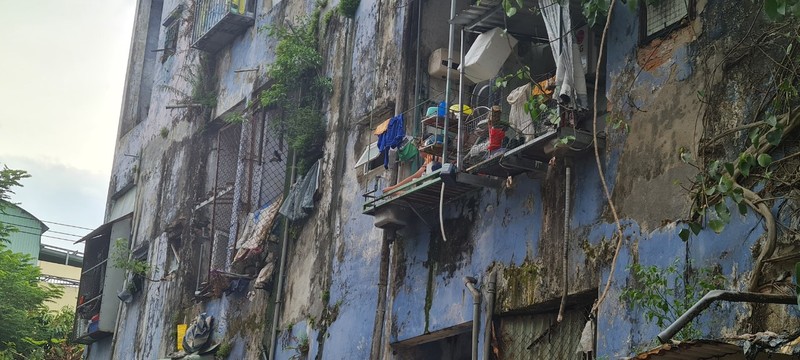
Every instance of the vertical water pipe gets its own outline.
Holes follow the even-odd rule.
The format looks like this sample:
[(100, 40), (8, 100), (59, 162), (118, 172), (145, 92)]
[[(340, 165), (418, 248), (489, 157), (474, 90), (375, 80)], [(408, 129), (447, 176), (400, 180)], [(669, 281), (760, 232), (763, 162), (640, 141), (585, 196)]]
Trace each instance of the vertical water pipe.
[(481, 294), (479, 290), (475, 288), (476, 279), (471, 277), (464, 277), (463, 279), (466, 287), (468, 288), (472, 295), (473, 301), (473, 318), (472, 341), (472, 345), (471, 360), (478, 360), (478, 338), (480, 326), (480, 310)]
[(559, 323), (563, 320), (563, 316), (565, 308), (566, 300), (568, 293), (568, 267), (569, 235), (570, 203), (571, 202), (570, 195), (570, 187), (571, 169), (569, 165), (566, 166), (565, 187), (565, 199), (563, 245), (563, 281), (562, 279), (563, 285), (562, 295), (557, 320)]
[(462, 25), (460, 32), (460, 51), (459, 74), (459, 98), (458, 102), (459, 110), (457, 138), (457, 149), (456, 166), (460, 171), (463, 167), (463, 127), (463, 119), (464, 115), (463, 110), (463, 89), (464, 67), (463, 65), (464, 61), (464, 37), (465, 33)]
[(489, 360), (491, 355), (491, 342), (492, 320), (494, 310), (496, 289), (497, 273), (495, 269), (490, 272), (486, 295), (487, 300), (486, 311), (484, 326), (483, 360)]
[(443, 143), (442, 164), (447, 163), (448, 138), (447, 133), (449, 122), (450, 93), (451, 81), (451, 71), (453, 64), (453, 57), (455, 25), (451, 22), (455, 16), (456, 0), (451, 0), (451, 5), (449, 21), (448, 52), (448, 62), (446, 75), (445, 104), (444, 130), (443, 131)]
[(416, 43), (415, 66), (414, 110), (414, 125), (413, 132), (414, 136), (421, 136), (420, 131), (420, 120), (421, 122), (419, 105), (420, 95), (420, 51), (421, 45), (420, 40), (422, 16), (422, 0), (417, 0), (417, 14), (416, 18), (417, 22), (416, 33)]
[[(282, 292), (285, 275), (286, 260), (288, 249), (289, 227), (289, 220), (284, 217), (283, 226), (282, 241), (281, 254), (279, 266), (278, 282), (275, 290), (276, 294), (275, 304), (272, 323), (272, 328), (270, 336), (270, 346), (269, 359), (274, 360), (275, 357), (277, 334), (282, 302)], [(290, 173), (290, 184), (294, 184), (296, 173), (296, 151), (292, 151), (292, 159)]]

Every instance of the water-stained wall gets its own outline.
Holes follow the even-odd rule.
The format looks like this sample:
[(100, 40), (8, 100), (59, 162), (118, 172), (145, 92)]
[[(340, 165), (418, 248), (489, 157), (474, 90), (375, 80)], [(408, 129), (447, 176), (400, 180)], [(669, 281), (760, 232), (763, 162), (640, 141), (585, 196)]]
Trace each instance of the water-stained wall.
[[(90, 358), (118, 358), (156, 358), (176, 350), (175, 326), (204, 311), (218, 319), (212, 339), (230, 345), (230, 358), (260, 359), (266, 350), (275, 295), (272, 290), (200, 300), (194, 298), (200, 243), (208, 238), (196, 207), (212, 187), (215, 138), (224, 117), (256, 103), (258, 90), (268, 83), (267, 72), (277, 44), (263, 27), (310, 14), (321, 2), (259, 1), (254, 25), (214, 55), (190, 49), (194, 2), (188, 2), (180, 18), (178, 51), (163, 62), (146, 60), (147, 30), (152, 28), (149, 1), (141, 0), (138, 15), (125, 102), (109, 191), (111, 199), (135, 183), (136, 199), (133, 247), (147, 245), (154, 276), (167, 279), (149, 283), (142, 295), (122, 307), (115, 337), (93, 344)], [(699, 119), (705, 106), (720, 114), (720, 120), (730, 127), (753, 115), (753, 89), (760, 81), (740, 72), (718, 74), (719, 52), (747, 29), (739, 23), (749, 18), (748, 9), (719, 1), (698, 1), (695, 18), (662, 37), (644, 44), (639, 38), (638, 14), (624, 6), (617, 6), (608, 33), (605, 68), (606, 115), (596, 123), (607, 139), (598, 156), (622, 223), (623, 245), (597, 319), (597, 355), (616, 358), (630, 354), (651, 341), (659, 329), (619, 296), (632, 282), (628, 269), (631, 264), (717, 269), (730, 289), (745, 289), (753, 259), (752, 248), (765, 231), (753, 212), (735, 219), (720, 235), (706, 229), (686, 243), (678, 238), (691, 201), (678, 184), (695, 175), (695, 169), (681, 161), (679, 148), (695, 152), (706, 129)], [(319, 192), (314, 211), (290, 230), (283, 301), (277, 326), (277, 358), (369, 359), (376, 314), (383, 231), (373, 226), (373, 218), (362, 213), (363, 195), (375, 182), (384, 187), (392, 170), (374, 170), (366, 174), (352, 166), (373, 138), (371, 127), (383, 118), (359, 123), (363, 116), (387, 104), (406, 116), (407, 131), (414, 129), (415, 56), (419, 52), (424, 74), (430, 52), (447, 45), (447, 1), (424, 1), (421, 21), (416, 14), (416, 2), (362, 0), (353, 20), (335, 14), (321, 24), (321, 49), (334, 90), (323, 99), (326, 133)], [(522, 174), (506, 181), (501, 188), (482, 188), (444, 206), (444, 238), (436, 211), (426, 212), (398, 232), (391, 246), (383, 358), (402, 358), (404, 348), (468, 330), (472, 319), (472, 299), (461, 278), (471, 276), (485, 289), (490, 271), (499, 274), (495, 316), (532, 313), (555, 314), (563, 289), (564, 214), (568, 209), (568, 305), (577, 309), (589, 306), (604, 292), (614, 252), (616, 226), (604, 193), (592, 150), (568, 159), (559, 156), (543, 178)], [(750, 307), (725, 305), (701, 317), (703, 336), (714, 337), (748, 331)], [(253, 126), (242, 125), (234, 195), (227, 247), (232, 246), (246, 211), (246, 150)], [(167, 109), (191, 97), (196, 73), (205, 73), (215, 80), (216, 107)], [(146, 120), (131, 120), (141, 106), (138, 90), (148, 70), (153, 81)], [(421, 75), (422, 98), (440, 101), (444, 81)], [(712, 101), (698, 97), (698, 92), (711, 86), (731, 88)], [(769, 330), (780, 330), (776, 319), (788, 319), (785, 308), (775, 308)], [(158, 24), (178, 5), (178, 0), (165, 0)], [(321, 6), (321, 16), (337, 9), (337, 0)], [(620, 119), (629, 127), (627, 132), (608, 125)], [(419, 48), (415, 45), (417, 20), (422, 22)], [(570, 184), (564, 181), (567, 166), (573, 176)], [(267, 111), (265, 122), (280, 115)], [(223, 248), (220, 262), (232, 254)], [(459, 10), (469, 4), (459, 0)]]

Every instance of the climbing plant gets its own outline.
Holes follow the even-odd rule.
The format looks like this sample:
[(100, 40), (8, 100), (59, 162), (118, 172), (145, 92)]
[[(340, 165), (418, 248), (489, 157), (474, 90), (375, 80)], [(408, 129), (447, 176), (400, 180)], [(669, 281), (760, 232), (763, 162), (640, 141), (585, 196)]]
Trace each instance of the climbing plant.
[(279, 26), (271, 26), (266, 28), (271, 37), (278, 39), (278, 44), (275, 51), (275, 59), (267, 71), (271, 86), (259, 94), (260, 102), (262, 107), (278, 109), (281, 115), (277, 117), (277, 121), (270, 122), (273, 131), (286, 137), (291, 148), (297, 153), (301, 168), (306, 168), (313, 161), (320, 156), (325, 132), (324, 118), (321, 110), (323, 97), (331, 92), (332, 86), (331, 80), (323, 74), (323, 58), (319, 51), (318, 32), (321, 8), (325, 6), (325, 2), (318, 2), (315, 10), (311, 17), (298, 20), (294, 25), (289, 23)]
[[(724, 285), (725, 279), (718, 270), (710, 268), (701, 268), (693, 271), (689, 271), (679, 268), (681, 262), (677, 259), (664, 269), (657, 266), (644, 266), (636, 262), (627, 268), (633, 282), (624, 288), (621, 297), (633, 310), (640, 310), (645, 319), (661, 328), (673, 322), (709, 291), (720, 288)], [(702, 335), (692, 321), (675, 336), (677, 340), (698, 338)], [(688, 276), (683, 275), (688, 272)]]
[(752, 60), (769, 73), (765, 89), (750, 118), (730, 129), (719, 130), (711, 101), (727, 89), (710, 87), (698, 94), (706, 109), (703, 115), (704, 128), (710, 129), (701, 142), (696, 155), (685, 149), (680, 150), (681, 159), (699, 170), (687, 189), (693, 201), (690, 215), (679, 235), (685, 241), (706, 227), (720, 234), (738, 213), (744, 215), (751, 211), (762, 218), (766, 230), (763, 242), (759, 244), (748, 287), (748, 291), (758, 291), (764, 267), (776, 249), (781, 223), (778, 219), (786, 202), (800, 202), (800, 189), (798, 185), (797, 162), (790, 161), (800, 154), (800, 143), (796, 140), (797, 129), (800, 124), (800, 99), (797, 94), (800, 83), (800, 52), (796, 51), (800, 43), (800, 29), (796, 26), (799, 14), (797, 1), (765, 1), (763, 10), (770, 20), (759, 31), (753, 32), (754, 24), (763, 17), (756, 13), (746, 37), (727, 53), (721, 64), (728, 69), (738, 66), (748, 66)]

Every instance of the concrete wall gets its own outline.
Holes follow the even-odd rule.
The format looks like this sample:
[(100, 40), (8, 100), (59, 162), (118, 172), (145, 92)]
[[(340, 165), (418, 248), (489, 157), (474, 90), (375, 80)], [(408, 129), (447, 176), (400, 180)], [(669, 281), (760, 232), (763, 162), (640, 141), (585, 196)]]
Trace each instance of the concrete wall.
[[(266, 351), (275, 294), (273, 289), (199, 300), (194, 298), (201, 244), (208, 244), (207, 209), (195, 209), (212, 188), (215, 138), (221, 124), (219, 118), (254, 102), (274, 55), (275, 41), (259, 28), (309, 14), (315, 2), (259, 1), (255, 25), (213, 56), (210, 71), (217, 80), (217, 105), (210, 113), (192, 109), (169, 110), (165, 107), (185, 100), (201, 61), (199, 52), (190, 48), (192, 5), (182, 14), (177, 53), (166, 62), (149, 65), (142, 55), (150, 13), (142, 0), (136, 23), (127, 91), (138, 87), (136, 71), (152, 71), (153, 86), (146, 119), (119, 134), (109, 197), (136, 180), (133, 247), (148, 246), (154, 281), (130, 303), (122, 306), (115, 336), (92, 346), (92, 358), (119, 358), (157, 358), (176, 350), (175, 325), (189, 322), (202, 311), (216, 317), (213, 341), (232, 345), (230, 358), (257, 359)], [(598, 312), (598, 356), (613, 358), (629, 355), (649, 343), (659, 329), (619, 297), (632, 280), (627, 269), (632, 264), (719, 269), (729, 289), (743, 289), (753, 263), (751, 248), (763, 234), (762, 225), (753, 213), (735, 219), (719, 236), (708, 229), (684, 243), (677, 235), (690, 204), (685, 192), (673, 183), (694, 176), (694, 169), (680, 161), (678, 148), (696, 150), (704, 128), (697, 118), (702, 105), (696, 91), (709, 85), (734, 88), (713, 104), (731, 126), (752, 115), (753, 92), (723, 81), (714, 72), (720, 48), (740, 36), (744, 28), (708, 19), (746, 19), (750, 10), (719, 1), (699, 1), (696, 18), (663, 38), (640, 46), (637, 15), (620, 5), (610, 24), (605, 75), (608, 119), (622, 118), (631, 127), (628, 133), (615, 130), (601, 120), (597, 125), (607, 133), (607, 146), (599, 154), (625, 236), (608, 293)], [(543, 179), (520, 174), (501, 189), (480, 189), (444, 207), (445, 242), (438, 227), (438, 213), (422, 213), (430, 227), (420, 220), (399, 231), (391, 247), (388, 308), (384, 326), (384, 358), (402, 358), (426, 349), (412, 346), (466, 330), (472, 321), (472, 301), (461, 277), (474, 276), (482, 288), (490, 271), (498, 271), (497, 316), (538, 313), (554, 315), (564, 286), (562, 258), (564, 211), (570, 209), (567, 271), (570, 306), (587, 307), (600, 295), (610, 273), (615, 227), (591, 151), (570, 161), (573, 182), (565, 185), (566, 159), (559, 158)], [(319, 195), (314, 212), (291, 230), (282, 308), (279, 314), (277, 358), (369, 359), (378, 294), (377, 287), (383, 234), (362, 211), (362, 193), (391, 177), (391, 171), (375, 170), (366, 175), (351, 166), (373, 138), (370, 127), (356, 120), (383, 104), (395, 104), (395, 114), (413, 108), (415, 2), (362, 0), (354, 20), (334, 15), (322, 38), (325, 71), (335, 86), (325, 101), (326, 131)], [(725, 305), (701, 316), (703, 336), (715, 338), (755, 328), (776, 331), (798, 325), (784, 307), (772, 309), (774, 314), (760, 324), (749, 319), (750, 307)], [(246, 212), (246, 151), (253, 124), (242, 125), (233, 201), (215, 230), (228, 232), (228, 244), (216, 244), (215, 266), (225, 267)], [(446, 1), (425, 1), (419, 52), (424, 72), (431, 50), (447, 46)], [(423, 96), (438, 102), (444, 82), (422, 76)], [(126, 94), (122, 123), (140, 106), (139, 100)], [(162, 19), (179, 1), (164, 0)], [(308, 338), (309, 353), (300, 355), (297, 347)], [(333, 11), (338, 3), (331, 0), (321, 12)], [(739, 74), (730, 78), (747, 84), (751, 79)], [(572, 200), (565, 204), (565, 190), (572, 191)], [(279, 115), (266, 112), (266, 122)]]
[[(81, 268), (75, 266), (71, 266), (43, 261), (39, 261), (39, 266), (43, 275), (51, 275), (74, 280), (79, 281), (81, 276)], [(77, 303), (78, 293), (78, 288), (70, 286), (60, 286), (63, 291), (63, 295), (54, 301), (47, 303), (48, 308), (58, 311), (64, 307), (68, 307), (74, 309)]]

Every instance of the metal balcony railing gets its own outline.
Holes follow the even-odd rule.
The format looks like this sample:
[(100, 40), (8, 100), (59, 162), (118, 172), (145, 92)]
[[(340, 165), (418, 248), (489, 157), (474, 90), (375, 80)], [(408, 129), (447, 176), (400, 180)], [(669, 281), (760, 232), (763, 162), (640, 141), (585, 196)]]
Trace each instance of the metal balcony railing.
[(193, 28), (193, 47), (204, 51), (215, 52), (231, 42), (237, 36), (254, 24), (254, 11), (256, 0), (199, 0), (195, 6), (195, 16)]

